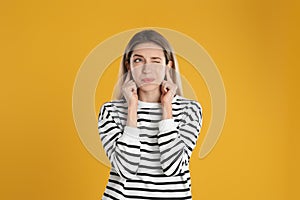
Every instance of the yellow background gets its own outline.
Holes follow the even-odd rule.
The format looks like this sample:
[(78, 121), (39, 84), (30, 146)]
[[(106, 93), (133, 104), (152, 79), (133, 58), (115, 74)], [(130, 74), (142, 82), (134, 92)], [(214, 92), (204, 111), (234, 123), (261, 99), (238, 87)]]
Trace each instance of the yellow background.
[[(58, 200), (62, 199), (83, 200), (99, 200), (104, 190), (110, 170), (89, 154), (81, 142), (74, 124), (72, 112), (72, 92), (76, 74), (85, 58), (95, 46), (112, 35), (129, 29), (145, 27), (163, 27), (179, 31), (192, 37), (206, 49), (218, 67), (224, 81), (227, 97), (227, 113), (223, 131), (220, 139), (211, 153), (202, 160), (198, 159), (199, 148), (207, 129), (210, 115), (210, 101), (206, 88), (199, 86), (203, 93), (201, 101), (206, 119), (201, 135), (191, 161), (193, 195), (195, 200), (244, 199), (273, 199), (299, 199), (299, 107), (299, 13), (299, 0), (279, 1), (240, 0), (182, 1), (128, 1), (24, 1), (2, 1), (0, 6), (1, 84), (1, 132), (0, 153), (1, 163), (0, 178), (1, 182), (0, 199)], [(97, 100), (102, 93), (97, 89)], [(101, 102), (96, 101), (95, 108), (99, 107)], [(184, 66), (185, 61), (180, 59)]]

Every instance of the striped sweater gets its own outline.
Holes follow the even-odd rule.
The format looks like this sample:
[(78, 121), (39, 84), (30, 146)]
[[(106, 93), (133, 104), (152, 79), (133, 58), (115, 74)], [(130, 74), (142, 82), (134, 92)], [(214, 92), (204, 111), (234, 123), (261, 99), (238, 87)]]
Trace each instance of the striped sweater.
[(137, 127), (131, 127), (126, 125), (127, 119), (127, 103), (125, 99), (109, 101), (103, 104), (100, 110), (98, 120), (98, 130), (103, 147), (112, 165), (108, 182), (102, 198), (104, 200), (111, 199), (115, 200), (140, 199), (156, 199), (160, 200), (167, 199), (173, 200), (180, 199), (192, 199), (191, 194), (191, 184), (189, 168), (189, 161), (202, 126), (202, 108), (199, 102), (187, 99), (176, 94), (172, 101), (172, 119), (166, 119), (162, 120), (162, 111), (160, 103), (154, 103), (138, 101), (137, 120)]

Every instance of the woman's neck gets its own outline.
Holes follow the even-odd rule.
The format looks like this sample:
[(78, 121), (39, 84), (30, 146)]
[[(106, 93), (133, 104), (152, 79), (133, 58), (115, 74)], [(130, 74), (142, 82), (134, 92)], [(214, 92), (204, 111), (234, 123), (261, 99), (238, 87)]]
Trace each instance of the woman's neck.
[(138, 96), (138, 97), (140, 101), (149, 102), (160, 102), (161, 95), (161, 91), (160, 90), (156, 90), (148, 91), (147, 92), (143, 91), (140, 90)]

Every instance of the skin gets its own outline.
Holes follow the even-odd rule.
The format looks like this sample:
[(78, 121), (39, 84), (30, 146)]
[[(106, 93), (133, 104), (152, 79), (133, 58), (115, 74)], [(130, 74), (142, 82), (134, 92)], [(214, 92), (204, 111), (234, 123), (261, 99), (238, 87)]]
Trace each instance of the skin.
[[(126, 64), (128, 72), (125, 79), (122, 89), (123, 94), (128, 104), (128, 112), (127, 125), (133, 127), (137, 127), (137, 116), (138, 100), (146, 102), (160, 102), (162, 106), (162, 119), (172, 119), (172, 100), (176, 90), (177, 90), (177, 86), (172, 80), (170, 73), (173, 63), (171, 60), (164, 68), (164, 64), (166, 63), (165, 57), (163, 51), (161, 47), (153, 43), (149, 42), (150, 43), (144, 43), (137, 45), (133, 51), (130, 61), (131, 62)], [(139, 88), (139, 94), (137, 94), (137, 88)], [(166, 80), (163, 79), (166, 77)]]

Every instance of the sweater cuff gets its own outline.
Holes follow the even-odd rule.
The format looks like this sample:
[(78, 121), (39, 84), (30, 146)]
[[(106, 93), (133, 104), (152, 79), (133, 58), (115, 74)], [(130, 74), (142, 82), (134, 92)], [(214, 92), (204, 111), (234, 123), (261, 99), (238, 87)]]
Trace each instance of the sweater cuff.
[(129, 138), (127, 139), (139, 140), (140, 129), (139, 129), (135, 127), (127, 126), (127, 124), (124, 128), (123, 136)]
[(167, 119), (161, 120), (158, 124), (159, 128), (159, 132), (164, 132), (176, 129), (176, 124), (173, 118), (169, 119)]

